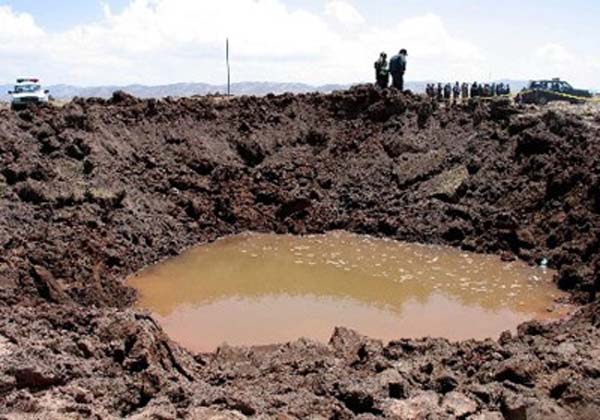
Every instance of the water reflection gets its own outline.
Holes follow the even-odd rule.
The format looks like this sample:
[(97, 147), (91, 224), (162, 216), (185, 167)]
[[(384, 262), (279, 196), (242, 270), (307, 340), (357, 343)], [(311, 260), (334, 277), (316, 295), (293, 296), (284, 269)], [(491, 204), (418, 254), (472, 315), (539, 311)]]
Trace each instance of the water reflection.
[(237, 345), (261, 344), (291, 340), (303, 336), (326, 340), (335, 325), (345, 325), (377, 338), (391, 339), (403, 336), (443, 336), (454, 339), (491, 337), (536, 316), (549, 316), (545, 310), (559, 294), (550, 281), (553, 274), (550, 270), (529, 267), (522, 262), (503, 263), (496, 257), (466, 253), (452, 248), (411, 244), (340, 232), (301, 237), (264, 234), (246, 234), (192, 249), (181, 256), (150, 268), (129, 280), (140, 292), (139, 306), (152, 310), (171, 336), (194, 350), (212, 350), (224, 341)]

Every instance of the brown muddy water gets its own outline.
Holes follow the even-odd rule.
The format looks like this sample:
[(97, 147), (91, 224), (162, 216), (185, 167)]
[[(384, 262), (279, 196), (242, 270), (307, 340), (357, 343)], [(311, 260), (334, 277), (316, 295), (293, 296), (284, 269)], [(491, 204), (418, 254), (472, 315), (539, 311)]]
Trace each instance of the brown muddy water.
[(552, 319), (562, 316), (561, 310), (549, 312), (557, 298), (564, 296), (552, 283), (553, 271), (518, 262), (504, 263), (498, 257), (469, 253), (448, 247), (419, 245), (340, 232), (323, 235), (299, 236), (264, 234), (247, 234), (221, 239), (213, 243), (196, 247), (179, 256), (146, 269), (127, 280), (139, 293), (138, 306), (150, 310), (173, 340), (193, 351), (212, 351), (224, 343), (232, 345), (256, 345), (287, 342), (303, 336), (327, 342), (335, 326), (349, 327), (371, 337), (388, 340), (404, 337), (445, 337), (452, 340), (495, 338), (504, 330), (514, 330), (522, 322), (533, 319)]

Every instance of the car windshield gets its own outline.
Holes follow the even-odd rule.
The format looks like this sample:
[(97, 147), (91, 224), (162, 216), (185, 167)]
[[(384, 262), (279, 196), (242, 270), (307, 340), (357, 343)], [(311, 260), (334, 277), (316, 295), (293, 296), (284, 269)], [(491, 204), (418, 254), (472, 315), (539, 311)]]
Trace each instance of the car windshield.
[(36, 84), (29, 84), (25, 85), (21, 85), (15, 86), (14, 92), (17, 93), (34, 93), (40, 90), (41, 90), (41, 86)]

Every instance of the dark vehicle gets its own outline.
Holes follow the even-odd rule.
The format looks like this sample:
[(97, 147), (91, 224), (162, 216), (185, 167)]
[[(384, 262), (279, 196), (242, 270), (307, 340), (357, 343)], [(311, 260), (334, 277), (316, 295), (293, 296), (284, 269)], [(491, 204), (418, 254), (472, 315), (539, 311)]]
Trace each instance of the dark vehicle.
[(544, 105), (553, 101), (567, 101), (571, 103), (577, 104), (585, 102), (587, 99), (592, 98), (592, 94), (586, 90), (576, 89), (566, 82), (557, 78), (550, 80), (543, 80), (531, 81), (528, 87), (523, 89), (516, 97), (516, 101), (522, 103)]

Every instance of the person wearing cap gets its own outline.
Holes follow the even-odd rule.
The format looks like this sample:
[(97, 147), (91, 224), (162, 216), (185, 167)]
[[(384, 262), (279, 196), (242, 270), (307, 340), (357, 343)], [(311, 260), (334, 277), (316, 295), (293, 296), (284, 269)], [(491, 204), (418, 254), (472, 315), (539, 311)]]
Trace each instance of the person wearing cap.
[(387, 55), (385, 52), (381, 52), (379, 59), (374, 64), (375, 69), (376, 81), (377, 86), (383, 89), (387, 88), (389, 84), (389, 72), (387, 59)]
[(405, 49), (401, 49), (399, 53), (393, 57), (390, 61), (390, 72), (392, 76), (392, 83), (395, 88), (401, 91), (405, 90), (404, 89), (404, 75), (406, 70), (407, 64), (407, 52)]

